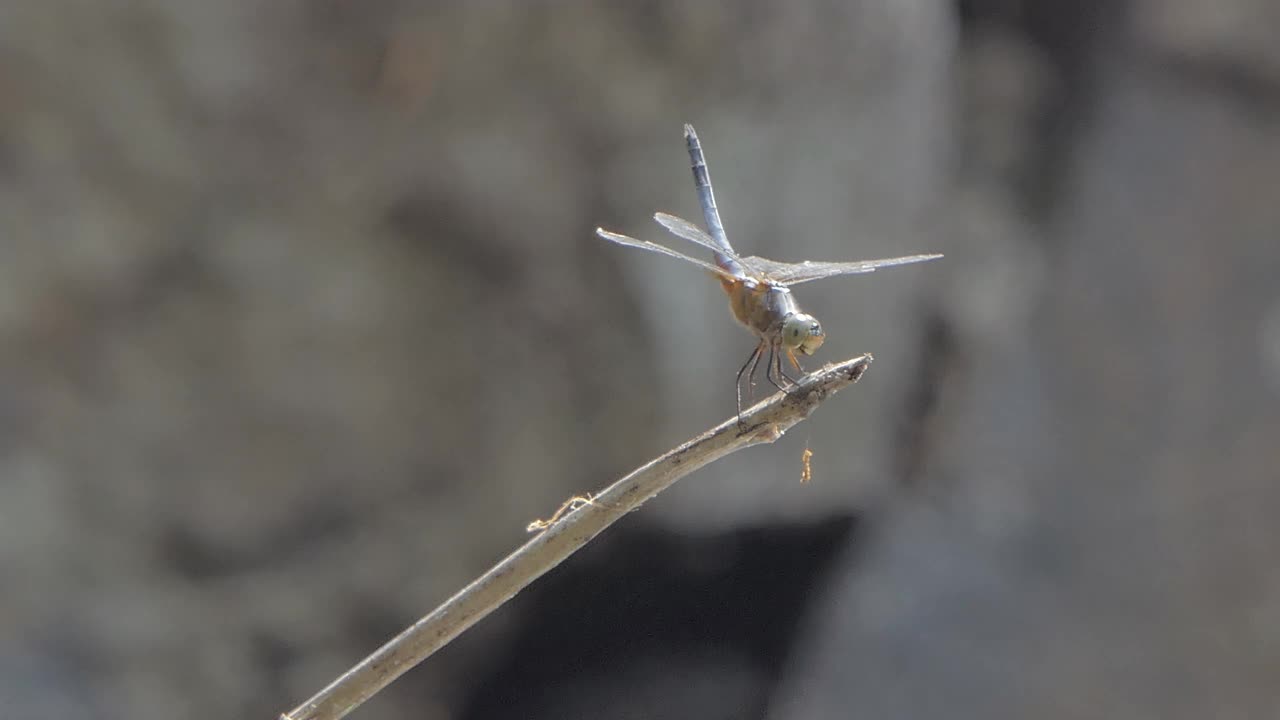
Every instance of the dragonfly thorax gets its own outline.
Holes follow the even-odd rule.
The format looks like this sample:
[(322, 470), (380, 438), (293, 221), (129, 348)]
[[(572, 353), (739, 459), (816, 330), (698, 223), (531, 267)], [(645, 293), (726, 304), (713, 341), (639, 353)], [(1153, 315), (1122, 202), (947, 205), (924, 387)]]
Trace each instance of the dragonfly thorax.
[(796, 312), (786, 316), (783, 320), (781, 330), (781, 340), (783, 347), (792, 350), (797, 350), (806, 355), (811, 355), (825, 342), (825, 334), (819, 322), (811, 315), (801, 312)]

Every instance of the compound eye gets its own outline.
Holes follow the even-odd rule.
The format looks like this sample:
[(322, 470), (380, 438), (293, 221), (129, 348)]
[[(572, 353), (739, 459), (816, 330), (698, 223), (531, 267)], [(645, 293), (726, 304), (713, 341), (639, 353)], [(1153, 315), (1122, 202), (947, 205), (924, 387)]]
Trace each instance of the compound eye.
[(822, 345), (825, 340), (825, 334), (821, 326), (817, 321), (813, 321), (809, 326), (806, 336), (801, 342), (799, 348), (801, 352), (807, 355), (811, 355)]
[(793, 315), (785, 320), (782, 328), (781, 338), (784, 345), (789, 348), (797, 348), (801, 347), (809, 335), (811, 322), (809, 318), (799, 315)]

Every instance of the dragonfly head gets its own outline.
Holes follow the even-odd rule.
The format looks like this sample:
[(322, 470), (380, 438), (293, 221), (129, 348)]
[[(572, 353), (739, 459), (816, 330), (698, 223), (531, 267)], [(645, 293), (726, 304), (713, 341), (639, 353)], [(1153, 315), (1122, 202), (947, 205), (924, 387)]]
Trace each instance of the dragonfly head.
[(819, 322), (812, 316), (805, 313), (793, 313), (784, 320), (782, 328), (782, 343), (787, 349), (796, 350), (806, 355), (812, 355), (825, 342), (825, 334)]

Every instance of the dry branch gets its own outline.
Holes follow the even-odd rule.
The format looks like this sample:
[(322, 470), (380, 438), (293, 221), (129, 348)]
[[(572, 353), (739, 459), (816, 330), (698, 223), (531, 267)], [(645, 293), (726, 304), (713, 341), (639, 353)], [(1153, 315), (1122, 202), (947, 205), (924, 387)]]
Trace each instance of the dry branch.
[(351, 711), (447, 643), (590, 541), (602, 530), (684, 476), (720, 458), (745, 447), (777, 440), (786, 430), (806, 418), (826, 398), (858, 380), (873, 361), (869, 354), (822, 368), (803, 379), (798, 388), (787, 395), (779, 393), (743, 412), (741, 430), (737, 419), (731, 419), (642, 466), (588, 500), (580, 502), (519, 549), (296, 708), (281, 716), (281, 720), (337, 720)]

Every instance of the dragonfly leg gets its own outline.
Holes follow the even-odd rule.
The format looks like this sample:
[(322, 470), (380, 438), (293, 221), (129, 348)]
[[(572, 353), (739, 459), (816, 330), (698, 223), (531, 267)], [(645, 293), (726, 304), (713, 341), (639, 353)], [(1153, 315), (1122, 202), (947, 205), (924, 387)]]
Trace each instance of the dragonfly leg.
[(744, 372), (748, 383), (748, 397), (752, 396), (753, 380), (765, 343), (761, 342), (756, 347), (750, 356), (737, 373), (735, 388), (736, 393), (738, 422), (740, 429), (745, 430), (744, 424), (742, 420), (742, 384)]
[[(789, 361), (801, 374), (802, 379), (806, 374), (803, 368), (799, 363), (793, 351), (788, 350), (786, 354)], [(793, 378), (785, 372), (785, 366), (779, 361), (779, 370), (783, 377), (794, 386), (798, 386), (801, 379)]]
[(784, 386), (784, 382), (790, 385), (795, 385), (782, 371), (780, 362), (781, 354), (776, 346), (770, 346), (768, 363), (766, 373), (766, 377), (772, 385), (780, 391), (785, 393), (789, 391), (788, 387)]

